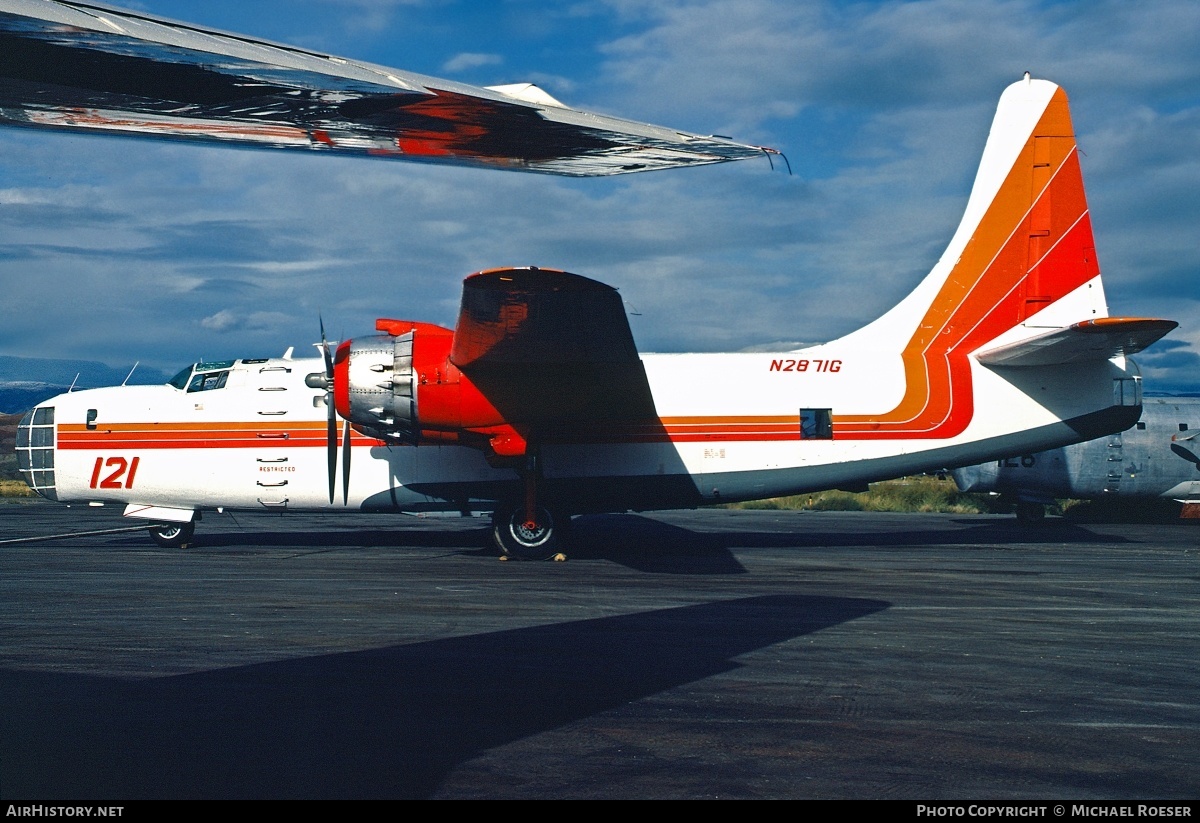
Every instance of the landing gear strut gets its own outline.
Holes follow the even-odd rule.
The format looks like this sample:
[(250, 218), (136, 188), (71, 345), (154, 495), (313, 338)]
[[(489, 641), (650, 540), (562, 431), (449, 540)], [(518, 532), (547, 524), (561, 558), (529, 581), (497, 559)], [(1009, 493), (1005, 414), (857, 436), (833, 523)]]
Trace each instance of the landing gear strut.
[(522, 457), (523, 463), (517, 470), (521, 478), (524, 491), (523, 500), (519, 502), (511, 500), (499, 505), (493, 514), (492, 540), (505, 558), (528, 560), (565, 559), (558, 551), (562, 536), (570, 521), (569, 514), (553, 513), (540, 503), (539, 486), (541, 467), (537, 450), (530, 448), (522, 441), (527, 450)]
[(168, 548), (186, 548), (194, 534), (195, 526), (194, 522), (162, 524), (149, 527), (149, 533), (154, 542), (161, 547)]

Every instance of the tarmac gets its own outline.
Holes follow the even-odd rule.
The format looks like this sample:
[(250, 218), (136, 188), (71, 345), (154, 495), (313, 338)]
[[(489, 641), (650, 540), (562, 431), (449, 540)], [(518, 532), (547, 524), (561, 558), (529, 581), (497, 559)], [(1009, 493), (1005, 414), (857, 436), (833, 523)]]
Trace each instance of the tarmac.
[[(1052, 519), (1033, 531), (1004, 516), (717, 510), (577, 518), (567, 562), (503, 562), (485, 548), (486, 520), (375, 515), (207, 515), (187, 550), (160, 549), (141, 531), (0, 544), (0, 799), (19, 800), (202, 798), (775, 798), (1163, 800), (1200, 798), (1200, 523), (1082, 524)], [(39, 502), (0, 502), (0, 540), (127, 527), (118, 510), (65, 507)]]

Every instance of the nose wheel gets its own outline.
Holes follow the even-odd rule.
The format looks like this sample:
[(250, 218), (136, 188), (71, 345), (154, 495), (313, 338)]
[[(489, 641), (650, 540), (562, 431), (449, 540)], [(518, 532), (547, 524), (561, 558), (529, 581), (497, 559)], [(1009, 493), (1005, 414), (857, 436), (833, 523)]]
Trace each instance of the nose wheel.
[(492, 540), (504, 557), (523, 560), (547, 560), (558, 554), (560, 541), (559, 536), (565, 523), (560, 525), (549, 511), (542, 507), (535, 507), (533, 519), (528, 518), (526, 506), (499, 507), (493, 516)]
[(190, 542), (194, 534), (195, 528), (195, 522), (188, 522), (184, 523), (174, 523), (157, 525), (149, 527), (149, 534), (156, 544), (165, 548), (185, 548)]

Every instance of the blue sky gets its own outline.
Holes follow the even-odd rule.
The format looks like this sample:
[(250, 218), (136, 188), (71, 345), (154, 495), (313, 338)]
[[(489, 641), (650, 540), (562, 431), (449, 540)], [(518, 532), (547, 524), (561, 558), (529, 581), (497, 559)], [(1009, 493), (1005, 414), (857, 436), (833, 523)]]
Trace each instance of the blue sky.
[(289, 346), (311, 351), (320, 313), (332, 338), (372, 333), (377, 315), (453, 324), (463, 276), (499, 264), (564, 268), (617, 286), (633, 311), (631, 326), (642, 351), (710, 351), (829, 340), (872, 320), (914, 286), (936, 260), (957, 225), (1000, 91), (1026, 71), (1062, 84), (1070, 96), (1111, 313), (1180, 320), (1182, 328), (1141, 357), (1150, 388), (1200, 391), (1200, 278), (1196, 277), (1200, 192), (1200, 4), (1187, 0), (1148, 3), (1005, 0), (837, 3), (784, 0), (586, 0), (576, 3), (428, 0), (146, 0), (125, 4), (151, 13), (469, 83), (535, 82), (571, 106), (782, 149), (796, 172), (771, 171), (766, 160), (614, 178), (579, 179), (0, 129), (0, 355), (144, 363), (168, 371), (201, 358), (277, 355)]

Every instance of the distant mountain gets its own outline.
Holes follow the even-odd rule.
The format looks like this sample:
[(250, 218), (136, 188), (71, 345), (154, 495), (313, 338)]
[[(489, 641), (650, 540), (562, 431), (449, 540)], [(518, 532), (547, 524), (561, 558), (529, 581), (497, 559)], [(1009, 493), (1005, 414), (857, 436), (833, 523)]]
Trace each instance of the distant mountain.
[(20, 414), (41, 402), (65, 391), (73, 384), (77, 389), (119, 385), (128, 378), (129, 385), (147, 385), (164, 383), (172, 376), (155, 369), (139, 367), (129, 376), (129, 367), (114, 368), (98, 361), (80, 361), (0, 356), (0, 414)]
[(24, 382), (0, 383), (0, 414), (20, 414), (48, 399), (64, 392), (69, 387), (42, 383)]
[[(23, 382), (35, 382), (68, 386), (74, 381), (77, 387), (84, 388), (118, 385), (125, 381), (132, 365), (115, 368), (101, 362), (0, 356), (0, 383)], [(171, 376), (155, 369), (139, 366), (134, 371), (128, 382), (132, 384), (148, 385), (166, 382)]]

